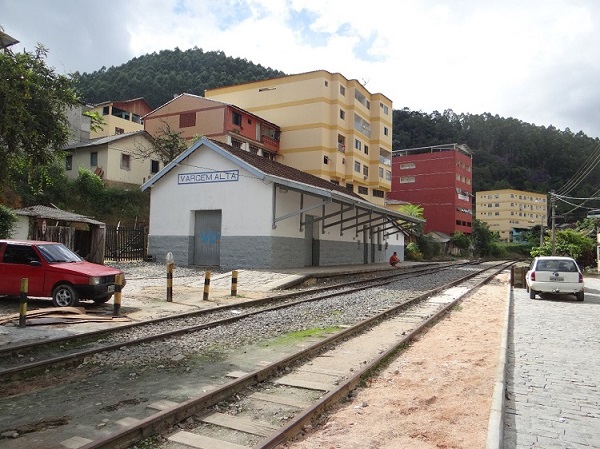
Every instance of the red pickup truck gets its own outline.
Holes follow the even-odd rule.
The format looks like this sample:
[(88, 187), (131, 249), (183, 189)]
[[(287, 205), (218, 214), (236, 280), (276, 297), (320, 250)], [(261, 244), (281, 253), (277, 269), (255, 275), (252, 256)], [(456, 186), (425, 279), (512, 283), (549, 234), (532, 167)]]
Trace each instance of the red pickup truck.
[(99, 303), (103, 303), (109, 300), (115, 291), (115, 283), (117, 274), (122, 276), (122, 287), (125, 283), (123, 271), (107, 266), (88, 262), (84, 260), (61, 243), (41, 241), (0, 240), (0, 295), (15, 296), (20, 295), (21, 285), (21, 279), (28, 278), (28, 296), (35, 297), (51, 297), (55, 306), (60, 307), (73, 306), (77, 305), (80, 299), (89, 299)]

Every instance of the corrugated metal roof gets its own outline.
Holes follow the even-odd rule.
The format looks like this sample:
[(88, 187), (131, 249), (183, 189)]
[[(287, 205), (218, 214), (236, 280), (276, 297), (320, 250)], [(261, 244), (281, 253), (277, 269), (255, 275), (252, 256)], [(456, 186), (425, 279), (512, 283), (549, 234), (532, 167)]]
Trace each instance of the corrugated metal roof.
[(79, 222), (100, 225), (104, 225), (104, 223), (82, 215), (47, 206), (37, 205), (19, 209), (13, 210), (14, 214), (39, 218), (72, 222)]
[(129, 138), (136, 135), (142, 134), (146, 134), (149, 139), (152, 137), (144, 130), (137, 131), (104, 137), (102, 137), (83, 142), (79, 142), (71, 144), (65, 147), (64, 146), (64, 150), (69, 150), (79, 148), (94, 146), (110, 143), (123, 139)]

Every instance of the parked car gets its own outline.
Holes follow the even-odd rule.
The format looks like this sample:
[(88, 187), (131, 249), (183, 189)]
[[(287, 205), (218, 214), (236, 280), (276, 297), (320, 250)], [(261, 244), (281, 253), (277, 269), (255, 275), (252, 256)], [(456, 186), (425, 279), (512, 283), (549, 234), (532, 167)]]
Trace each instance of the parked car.
[(115, 283), (117, 274), (122, 276), (122, 286), (126, 285), (122, 270), (86, 261), (62, 244), (54, 242), (13, 240), (0, 240), (0, 295), (19, 296), (21, 289), (21, 279), (28, 278), (28, 296), (35, 297), (51, 297), (55, 306), (60, 307), (73, 306), (77, 305), (80, 299), (89, 299), (99, 303), (104, 303), (112, 297), (115, 291)]
[(569, 257), (553, 256), (542, 256), (534, 258), (526, 274), (526, 287), (531, 299), (535, 298), (536, 294), (574, 294), (579, 302), (584, 300), (584, 284), (583, 275), (578, 265), (575, 260)]

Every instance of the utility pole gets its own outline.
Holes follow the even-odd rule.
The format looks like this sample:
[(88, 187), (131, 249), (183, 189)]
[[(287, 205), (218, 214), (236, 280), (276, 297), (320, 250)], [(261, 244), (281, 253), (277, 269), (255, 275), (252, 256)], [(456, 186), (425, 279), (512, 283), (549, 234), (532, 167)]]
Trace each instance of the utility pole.
[(556, 231), (556, 221), (555, 223), (556, 216), (555, 212), (556, 202), (554, 193), (554, 189), (550, 191), (551, 199), (551, 213), (552, 213), (551, 217), (552, 221), (551, 220), (552, 230), (552, 255), (555, 256), (556, 254), (556, 247), (555, 243)]

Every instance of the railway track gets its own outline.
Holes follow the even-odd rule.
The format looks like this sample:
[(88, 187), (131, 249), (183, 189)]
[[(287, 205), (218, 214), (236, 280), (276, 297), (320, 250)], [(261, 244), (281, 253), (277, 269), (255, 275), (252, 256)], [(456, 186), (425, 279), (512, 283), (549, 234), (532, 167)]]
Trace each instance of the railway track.
[(443, 264), (438, 266), (409, 269), (397, 273), (393, 272), (363, 280), (337, 283), (238, 304), (225, 306), (123, 325), (113, 329), (103, 330), (47, 341), (30, 343), (0, 348), (0, 381), (10, 381), (33, 372), (77, 364), (91, 355), (155, 341), (183, 334), (221, 326), (258, 314), (341, 295), (367, 288), (417, 276), (422, 276), (458, 267), (463, 264)]
[[(16, 426), (14, 442), (27, 436), (29, 447), (45, 447), (49, 441), (85, 448), (107, 447), (125, 447), (154, 434), (168, 430), (172, 426), (186, 420), (202, 427), (217, 428), (217, 424), (227, 422), (229, 444), (238, 440), (241, 447), (275, 447), (281, 439), (287, 438), (331, 403), (347, 394), (363, 379), (366, 373), (397, 350), (391, 343), (389, 348), (377, 347), (377, 357), (359, 353), (351, 369), (347, 366), (336, 369), (332, 368), (333, 355), (323, 356), (326, 347), (335, 352), (334, 347), (359, 332), (369, 335), (389, 321), (394, 329), (404, 328), (402, 339), (408, 339), (451, 306), (451, 301), (430, 299), (437, 289), (452, 288), (446, 285), (419, 295), (376, 305), (376, 309), (366, 310), (359, 324), (337, 329), (330, 337), (320, 336), (299, 352), (294, 345), (273, 354), (266, 349), (247, 356), (245, 369), (227, 371), (225, 366), (220, 367), (222, 375), (205, 376), (204, 372), (184, 371), (174, 382), (174, 390), (185, 388), (185, 392), (176, 391), (169, 396), (173, 399), (152, 401), (138, 393), (132, 393), (126, 385), (115, 385), (108, 391), (106, 401), (89, 405), (77, 411), (79, 420), (65, 414), (62, 421), (47, 418), (28, 425), (35, 430), (25, 433), (23, 426)], [(249, 411), (252, 400), (284, 411), (275, 413), (277, 424), (267, 421), (267, 427), (243, 415), (260, 416), (256, 411)], [(293, 369), (312, 379), (314, 386), (294, 384), (290, 378)], [(196, 438), (212, 438), (216, 435), (194, 437), (199, 431), (195, 429), (190, 432), (171, 435), (170, 445), (181, 439)], [(92, 384), (96, 381), (88, 377), (90, 373), (84, 366), (82, 375), (75, 370), (71, 386), (79, 382)], [(465, 282), (480, 271), (475, 265), (456, 269), (471, 272), (459, 280)], [(388, 287), (379, 282), (378, 287), (370, 287), (371, 295), (385, 296)], [(183, 381), (187, 374), (198, 376), (197, 385), (193, 389)], [(131, 417), (131, 407), (142, 404), (147, 412)], [(81, 429), (88, 428), (81, 438), (69, 424), (76, 420)], [(406, 281), (392, 281), (390, 285), (397, 284), (392, 291), (396, 297)], [(132, 383), (145, 374), (133, 372), (124, 381)], [(295, 365), (308, 357), (315, 357), (308, 368)], [(67, 387), (58, 388), (57, 394), (78, 394)], [(376, 341), (395, 334), (388, 329), (377, 337)], [(168, 366), (152, 366), (152, 373), (168, 370)], [(223, 441), (217, 445), (214, 441), (208, 445), (195, 447), (227, 447)], [(17, 445), (3, 445), (12, 441), (0, 440), (0, 447), (24, 447)], [(258, 364), (267, 366), (254, 371), (247, 369)], [(44, 445), (36, 446), (36, 438), (43, 439)], [(497, 271), (506, 267), (481, 267)], [(230, 428), (238, 426), (244, 430), (238, 433)], [(277, 314), (283, 312), (270, 310), (263, 314)], [(268, 390), (262, 392), (257, 385), (267, 386)], [(0, 410), (6, 407), (6, 401), (0, 401)], [(86, 400), (86, 394), (80, 392), (81, 402)], [(108, 416), (94, 425), (99, 416)], [(123, 430), (115, 431), (113, 426), (122, 426)], [(410, 307), (414, 309), (396, 315), (401, 311)], [(466, 291), (473, 287), (466, 286), (459, 289)], [(67, 376), (73, 370), (62, 370)], [(0, 421), (0, 431), (6, 430)], [(322, 367), (317, 366), (324, 361), (328, 362)], [(85, 441), (88, 436), (93, 436), (93, 440)], [(55, 379), (61, 373), (52, 373)], [(346, 298), (353, 295), (345, 291)], [(215, 413), (215, 406), (222, 411)], [(277, 398), (276, 392), (284, 394)], [(54, 427), (50, 432), (48, 426)]]

